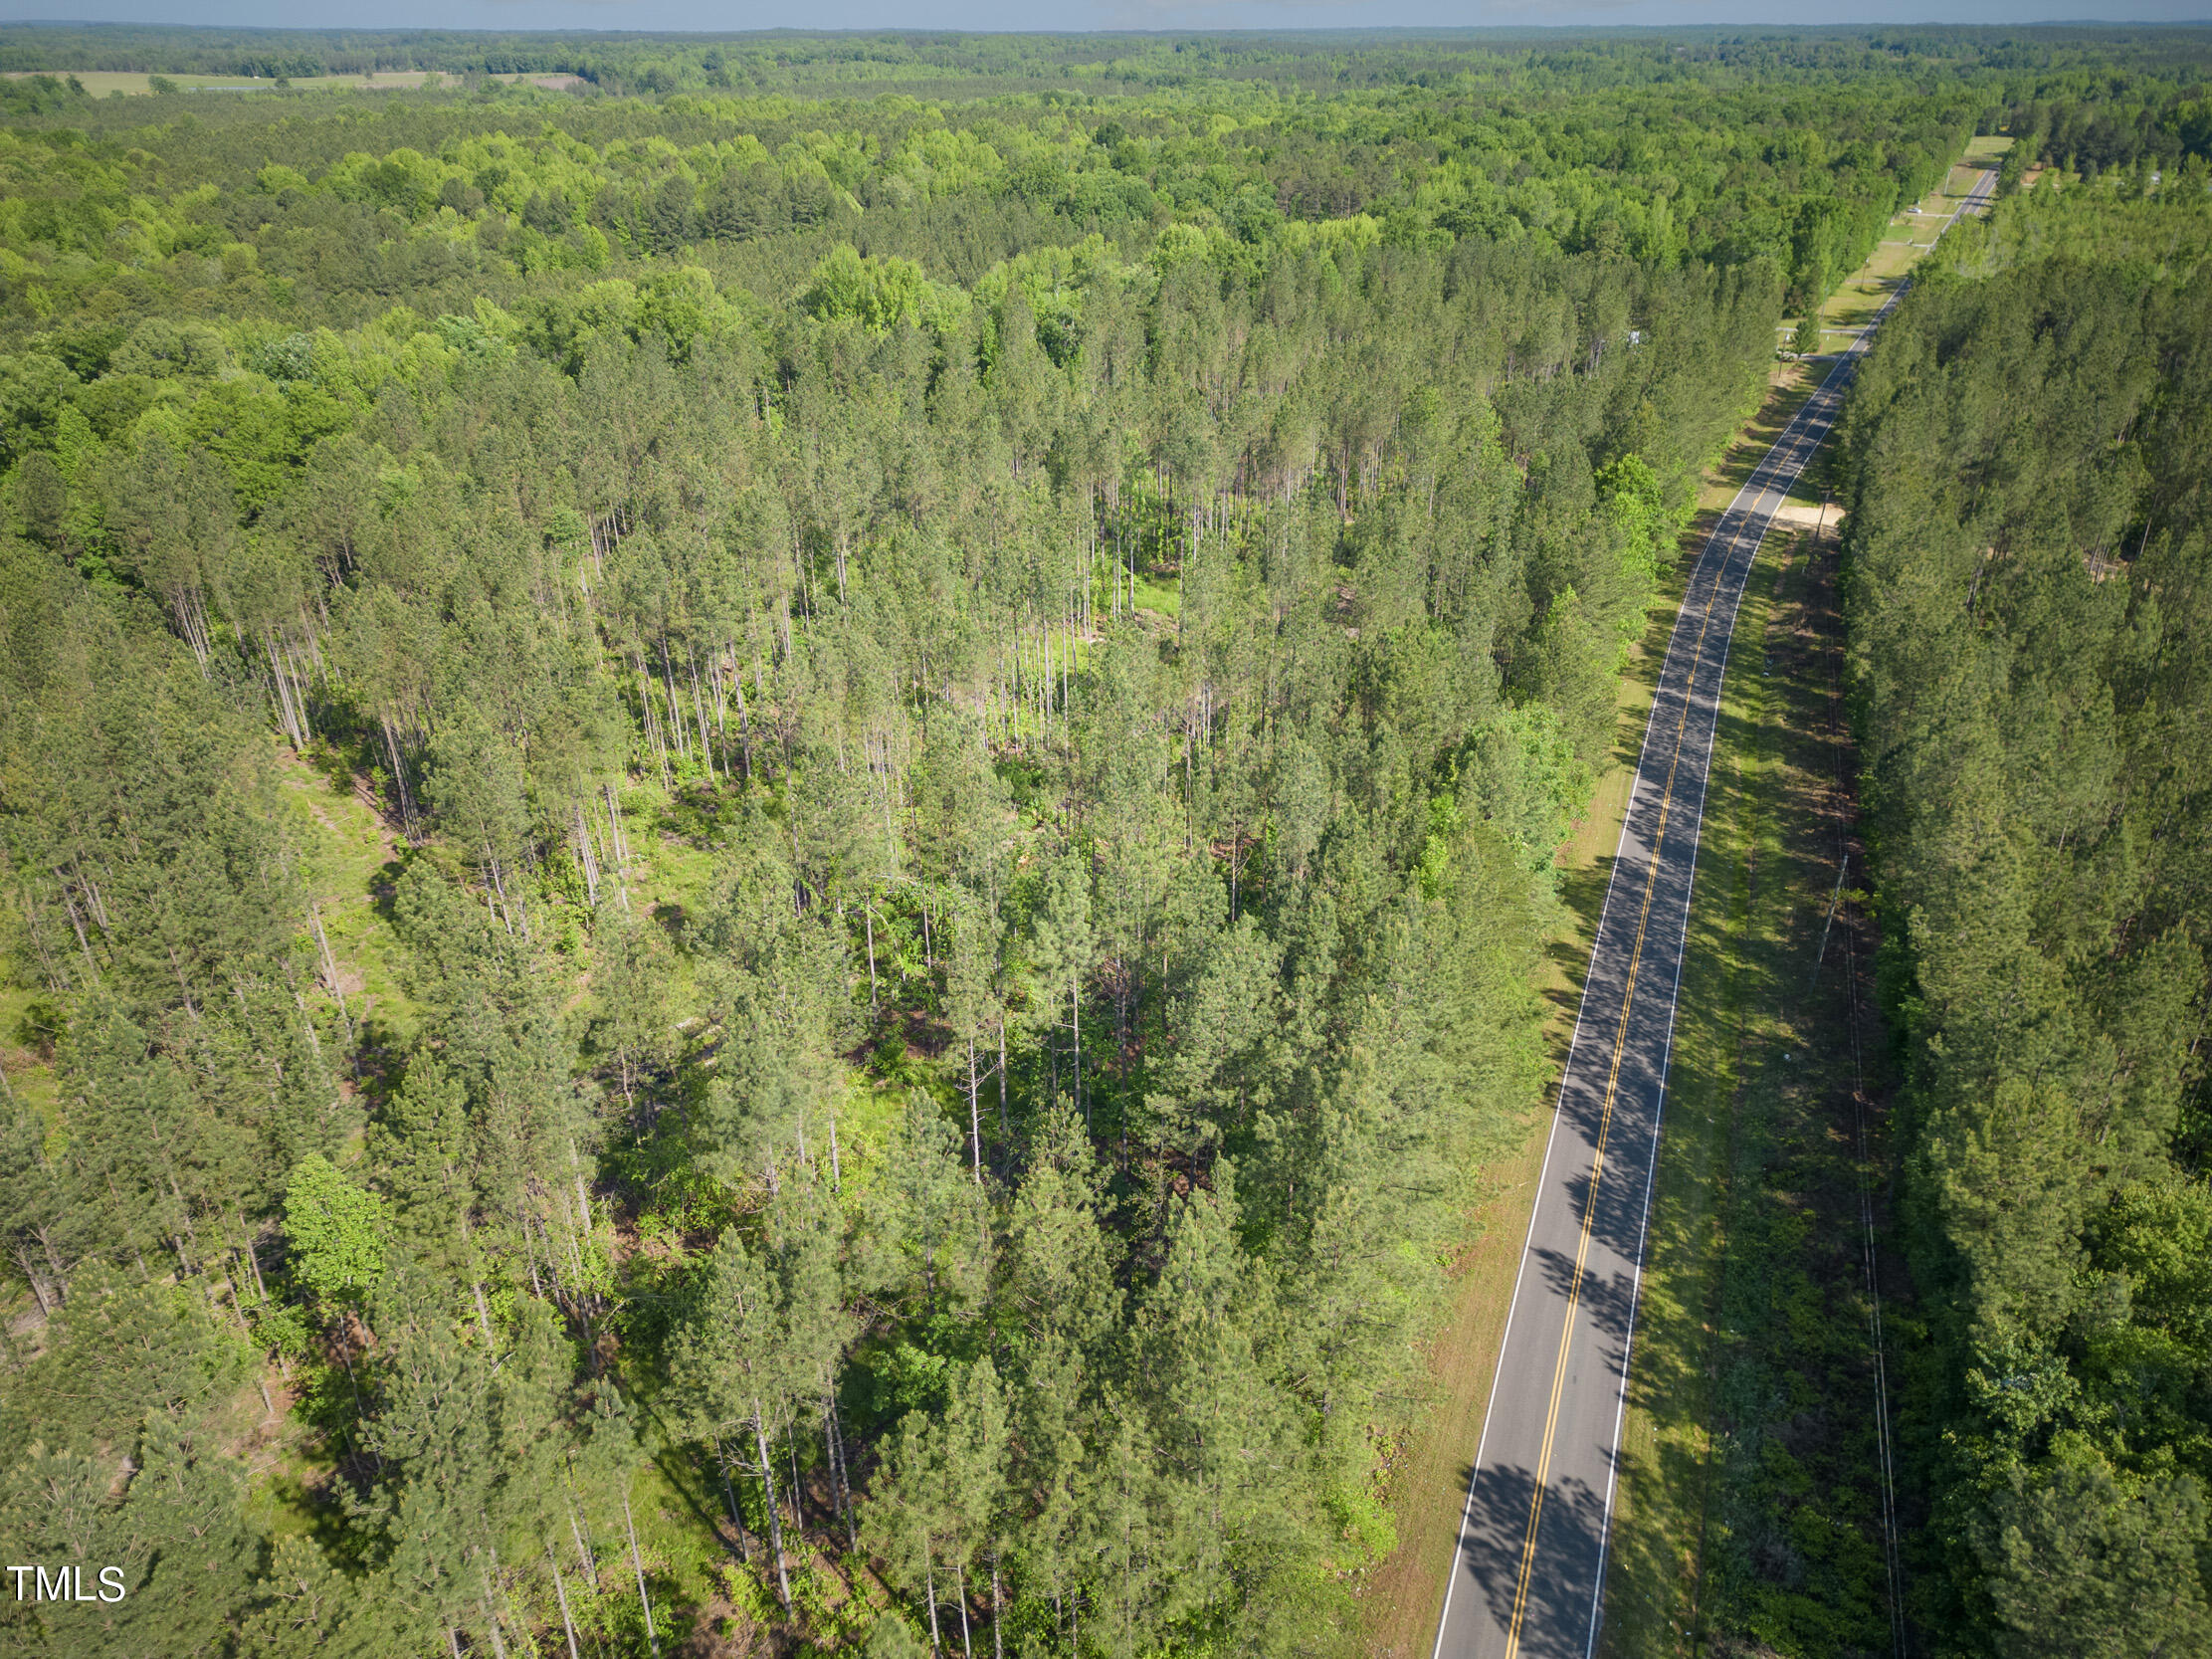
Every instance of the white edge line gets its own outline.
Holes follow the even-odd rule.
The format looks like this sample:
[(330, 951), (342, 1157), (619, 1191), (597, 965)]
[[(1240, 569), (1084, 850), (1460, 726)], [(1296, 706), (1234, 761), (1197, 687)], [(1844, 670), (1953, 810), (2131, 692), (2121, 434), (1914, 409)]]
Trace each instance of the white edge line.
[[(1671, 1052), (1685, 944), (1679, 942), (1674, 995), (1670, 1001), (1668, 1030), (1664, 1049), (1658, 1109), (1654, 1121), (1653, 1154), (1648, 1167), (1646, 1196), (1634, 1274), (1629, 1322), (1623, 1352), (1621, 1391), (1616, 1417), (1590, 1628), (1589, 1651), (1593, 1651), (1598, 1632), (1615, 1490), (1617, 1484), (1620, 1425), (1624, 1411), (1635, 1319), (1640, 1298), (1641, 1270), (1652, 1190), (1656, 1179), (1660, 1117), (1663, 1113), (1666, 1087), (1671, 1061)], [(1553, 1122), (1547, 1137), (1545, 1155), (1539, 1173), (1514, 1288), (1501, 1342), (1475, 1458), (1470, 1470), (1461, 1524), (1456, 1534), (1432, 1658), (1439, 1659), (1449, 1624), (1449, 1615), (1474, 1497), (1503, 1370), (1503, 1363), (1517, 1307), (1520, 1283), (1541, 1200), (1562, 1114), (1555, 1102)], [(1685, 586), (1685, 600), (1721, 537), (1721, 529), (1727, 518), (1739, 509), (1746, 495), (1775, 486), (1757, 484), (1758, 474), (1783, 444), (1791, 441), (1793, 430), (1806, 418), (1816, 400), (1832, 386), (1854, 356), (1864, 354), (1868, 345), (1864, 331), (1838, 358), (1806, 404), (1795, 413), (1721, 515)], [(1593, 939), (1593, 950), (1602, 933), (1622, 865), (1620, 849), (1627, 845), (1635, 806), (1645, 780), (1643, 758), (1649, 747), (1651, 732), (1658, 714), (1667, 662), (1684, 627), (1684, 614), (1679, 608), (1676, 623), (1671, 633), (1668, 652), (1662, 659), (1660, 674), (1655, 681), (1653, 702), (1639, 753), (1637, 772), (1623, 814), (1622, 831)], [(1702, 842), (1703, 809), (1712, 749), (1709, 743), (1705, 766), (1702, 771), (1698, 823), (1693, 842), (1690, 888), (1684, 907), (1683, 937), (1685, 941), (1694, 891), (1698, 850)], [(1561, 1072), (1559, 1102), (1563, 1102), (1564, 1087), (1571, 1069), (1589, 996), (1588, 980), (1580, 1003), (1568, 1053)], [(1781, 485), (1775, 510), (1769, 512), (1751, 550), (1752, 564), (1777, 512), (1804, 466), (1800, 461), (1788, 484)], [(1911, 284), (1907, 278), (1888, 296), (1867, 326), (1877, 325), (1903, 297)], [(1731, 613), (1729, 633), (1723, 647), (1721, 689), (1724, 693), (1725, 671), (1732, 645), (1733, 617)], [(1714, 723), (1716, 734), (1720, 701), (1716, 693)], [(1813, 447), (1815, 451), (1828, 435), (1826, 429)], [(1687, 702), (1690, 690), (1686, 680), (1684, 695)], [(1831, 431), (1835, 417), (1830, 416), (1828, 424)], [(1656, 857), (1660, 849), (1655, 847), (1651, 856)], [(1750, 564), (1744, 575), (1747, 583)], [(1718, 578), (1713, 585), (1717, 595)]]
[[(1632, 1276), (1632, 1293), (1623, 1346), (1615, 1423), (1608, 1454), (1608, 1476), (1585, 1658), (1592, 1659), (1601, 1630), (1604, 1585), (1619, 1469), (1619, 1456), (1637, 1316), (1640, 1310), (1641, 1271), (1646, 1252), (1650, 1211), (1654, 1193), (1681, 979), (1687, 953), (1687, 931), (1694, 904), (1696, 874), (1702, 843), (1703, 814), (1718, 721), (1724, 705), (1725, 674), (1732, 654), (1733, 614), (1722, 645), (1719, 686), (1714, 695), (1713, 726), (1701, 771), (1700, 796), (1693, 837), (1674, 982), (1671, 991), (1660, 1081), (1652, 1124), (1652, 1145)], [(1745, 585), (1774, 518), (1769, 513), (1745, 566)], [(1787, 497), (1788, 486), (1779, 488), (1776, 511)]]
[[(1547, 1135), (1544, 1159), (1538, 1177), (1522, 1251), (1516, 1262), (1514, 1289), (1502, 1335), (1476, 1455), (1470, 1471), (1461, 1524), (1455, 1538), (1446, 1590), (1440, 1611), (1436, 1641), (1432, 1651), (1432, 1659), (1440, 1659), (1449, 1623), (1449, 1614), (1460, 1566), (1474, 1497), (1503, 1370), (1525, 1265), (1563, 1113), (1559, 1110), (1577, 1049), (1584, 1016), (1592, 991), (1586, 974), (1584, 991), (1579, 1003), (1568, 1054), (1562, 1066), (1551, 1128)], [(1675, 639), (1684, 632), (1686, 610), (1680, 606), (1667, 653), (1662, 659), (1660, 673), (1654, 684), (1654, 694), (1630, 794), (1623, 811), (1622, 828), (1598, 923), (1593, 932), (1593, 951), (1602, 933), (1623, 864), (1622, 850), (1628, 846), (1638, 796), (1644, 792), (1645, 775), (1643, 762), (1662, 702), (1661, 691), (1668, 659), (1672, 656)], [(1720, 534), (1717, 523), (1685, 585), (1685, 603)], [(1734, 502), (1721, 516), (1734, 510)]]
[[(1694, 902), (1697, 865), (1702, 843), (1703, 810), (1709, 782), (1712, 745), (1709, 742), (1705, 765), (1701, 772), (1700, 803), (1692, 849), (1688, 889), (1686, 893), (1674, 990), (1671, 996), (1659, 1091), (1653, 1119), (1652, 1154), (1648, 1168), (1646, 1192), (1640, 1224), (1637, 1253), (1633, 1265), (1631, 1301), (1623, 1348), (1615, 1423), (1609, 1455), (1609, 1470), (1585, 1659), (1594, 1655), (1602, 1624), (1603, 1595), (1610, 1541), (1610, 1527), (1617, 1489), (1621, 1435), (1630, 1374), (1636, 1319), (1640, 1308), (1641, 1272), (1646, 1249), (1650, 1209), (1656, 1178), (1667, 1086), (1671, 1072), (1672, 1042), (1679, 1005), (1679, 988), (1687, 951), (1687, 929)], [(1720, 689), (1715, 695), (1713, 727), (1715, 739), (1724, 693), (1726, 668), (1732, 651), (1733, 617), (1723, 646)], [(1892, 292), (1870, 321), (1869, 332), (1897, 306), (1911, 285), (1908, 277)], [(1863, 334), (1855, 347), (1844, 352), (1819, 389), (1823, 393), (1851, 356), (1866, 354), (1872, 347)], [(1745, 585), (1752, 565), (1774, 519), (1770, 511), (1745, 569)], [(1775, 512), (1780, 509), (1803, 466), (1802, 462), (1788, 485), (1781, 486)], [(1946, 230), (1973, 201), (1973, 193), (1945, 225)], [(1789, 428), (1785, 427), (1774, 448), (1787, 439)], [(1826, 442), (1826, 431), (1819, 442)]]
[[(1620, 853), (1629, 843), (1635, 806), (1645, 784), (1644, 756), (1649, 751), (1651, 735), (1662, 704), (1661, 694), (1669, 659), (1673, 656), (1675, 643), (1685, 633), (1688, 597), (1723, 539), (1731, 540), (1742, 532), (1743, 525), (1723, 536), (1723, 527), (1728, 517), (1738, 512), (1746, 496), (1762, 492), (1770, 486), (1757, 484), (1757, 474), (1766, 464), (1767, 457), (1763, 457), (1717, 520), (1685, 584), (1684, 607), (1679, 607), (1675, 625), (1671, 631), (1668, 651), (1662, 657), (1659, 677), (1655, 679), (1653, 700), (1639, 753), (1637, 770), (1623, 814), (1621, 835), (1597, 925), (1593, 932), (1593, 953), (1610, 912), (1613, 895), (1624, 861)], [(1493, 1419), (1497, 1392), (1503, 1377), (1503, 1364), (1517, 1307), (1521, 1279), (1543, 1194), (1562, 1114), (1555, 1102), (1552, 1126), (1547, 1135), (1545, 1156), (1539, 1173), (1527, 1231), (1515, 1274), (1515, 1289), (1509, 1302), (1508, 1319), (1503, 1331), (1490, 1394), (1486, 1402), (1483, 1427), (1479, 1434), (1478, 1447), (1470, 1472), (1460, 1528), (1456, 1534), (1445, 1595), (1440, 1611), (1436, 1641), (1431, 1659), (1440, 1659), (1444, 1640), (1449, 1627), (1449, 1614), (1459, 1569), (1489, 1428)], [(1584, 994), (1579, 1003), (1568, 1054), (1562, 1066), (1558, 1101), (1563, 1102), (1564, 1089), (1579, 1043), (1579, 1036), (1590, 995), (1590, 987), (1586, 978)], [(1807, 411), (1802, 407), (1791, 419), (1768, 452), (1769, 458)], [(1842, 366), (1839, 360), (1818, 390), (1823, 392)], [(1688, 701), (1690, 683), (1696, 678), (1693, 672), (1685, 677), (1684, 699)], [(1719, 589), (1718, 575), (1714, 579), (1714, 593), (1706, 600), (1708, 611)], [(1602, 1586), (1603, 1554), (1601, 1549), (1599, 1581)], [(1724, 566), (1727, 554), (1722, 554), (1720, 562)], [(1759, 537), (1763, 541), (1763, 527)]]

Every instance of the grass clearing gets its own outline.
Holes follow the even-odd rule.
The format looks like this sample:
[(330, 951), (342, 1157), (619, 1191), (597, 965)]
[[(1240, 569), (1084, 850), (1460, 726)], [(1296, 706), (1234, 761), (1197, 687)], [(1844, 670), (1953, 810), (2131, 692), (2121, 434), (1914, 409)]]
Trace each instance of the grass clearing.
[(1181, 597), (1179, 578), (1171, 576), (1162, 581), (1149, 575), (1140, 575), (1135, 581), (1133, 593), (1133, 605), (1135, 609), (1154, 613), (1170, 619), (1179, 619)]

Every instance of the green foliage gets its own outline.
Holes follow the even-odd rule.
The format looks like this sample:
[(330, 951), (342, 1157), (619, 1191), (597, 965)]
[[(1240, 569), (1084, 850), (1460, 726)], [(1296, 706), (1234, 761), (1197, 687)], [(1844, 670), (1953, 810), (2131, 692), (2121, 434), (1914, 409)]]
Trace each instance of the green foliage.
[(1943, 1618), (1980, 1652), (2187, 1652), (2206, 1641), (2202, 1502), (2212, 1404), (2197, 1385), (2205, 1187), (2174, 1130), (2204, 1086), (2193, 1043), (2205, 982), (2199, 838), (2173, 832), (2205, 814), (2205, 683), (2198, 673), (2209, 542), (2198, 480), (2212, 417), (2203, 362), (2209, 315), (2201, 274), (2212, 231), (2193, 162), (2177, 190), (2143, 198), (2108, 183), (2010, 195), (1887, 326), (1851, 406), (1850, 605), (1893, 997), (1908, 1042), (1907, 1168), (1916, 1271), (1939, 1333), (1915, 1407), (1949, 1579)]
[[(2012, 90), (2006, 51), (1953, 36), (1524, 42), (354, 37), (115, 34), (146, 71), (292, 77), (296, 93), (90, 104), (34, 84), (0, 130), (0, 790), (12, 964), (37, 985), (41, 1093), (0, 1122), (0, 1233), (37, 1335), (27, 1376), (84, 1375), (113, 1434), (32, 1387), (0, 1419), (54, 1490), (144, 1512), (194, 1575), (146, 1593), (193, 1642), (259, 1652), (609, 1651), (693, 1641), (723, 1561), (776, 1642), (905, 1651), (962, 1621), (1029, 1652), (1110, 1640), (1129, 1651), (1349, 1651), (1352, 1573), (1390, 1544), (1375, 1455), (1409, 1413), (1476, 1164), (1541, 1097), (1539, 957), (1557, 909), (1551, 858), (1612, 756), (1616, 672), (1664, 577), (1703, 464), (1767, 372), (1784, 296), (1818, 294)], [(2140, 1290), (2074, 1359), (2111, 1374), (2162, 1341), (2176, 1378), (2195, 1350), (2152, 1158), (2176, 1074), (2144, 1065), (2196, 985), (2187, 935), (2168, 915), (2098, 981), (2124, 1021), (2108, 1087), (1979, 1088), (1944, 1123), (1958, 1216), (2023, 1248), (1990, 1305), (2040, 1319), (2096, 1261)], [(242, 1506), (211, 1422), (262, 1409), (253, 1352), (278, 1356), (325, 1479)], [(2071, 701), (2035, 810), (2078, 834), (2111, 769), (2074, 761), (2116, 715)], [(2179, 72), (2116, 42), (2056, 47), (2047, 79), (2127, 74), (2148, 109)], [(2164, 1562), (2185, 1474), (2107, 1453), (2150, 1512)], [(406, 67), (472, 78), (423, 93), (307, 92), (309, 78)], [(2058, 1132), (2113, 1148), (2086, 1199), (2035, 1146)], [(2139, 828), (2080, 881), (2124, 890)], [(2139, 475), (2087, 462), (2106, 518)], [(113, 1487), (126, 1434), (165, 1478)], [(77, 37), (22, 30), (0, 52), (67, 55)], [(577, 93), (481, 79), (564, 73)]]
[(840, 243), (818, 265), (801, 301), (809, 313), (825, 320), (850, 320), (880, 332), (898, 323), (914, 323), (920, 318), (925, 283), (920, 267), (908, 259), (866, 260), (849, 244)]
[(294, 1171), (285, 1192), (285, 1228), (293, 1277), (314, 1298), (325, 1303), (368, 1294), (383, 1273), (384, 1213), (378, 1198), (354, 1184), (318, 1153), (309, 1155)]

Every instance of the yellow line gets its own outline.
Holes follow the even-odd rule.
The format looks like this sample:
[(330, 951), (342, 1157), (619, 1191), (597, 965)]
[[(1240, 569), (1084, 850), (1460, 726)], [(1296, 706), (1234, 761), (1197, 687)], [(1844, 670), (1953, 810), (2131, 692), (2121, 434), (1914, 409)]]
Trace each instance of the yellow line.
[[(1658, 822), (1648, 855), (1649, 867), (1624, 994), (1622, 1011), (1613, 1046), (1591, 1173), (1535, 1478), (1531, 1504), (1508, 1634), (1507, 1659), (1515, 1659), (1531, 1582), (1537, 1538), (1580, 1292), (1592, 1231), (1608, 1137), (1644, 941), (1656, 889), (1656, 881), (1691, 703), (1713, 602), (1719, 592), (1720, 576), (1716, 573), (1694, 648)], [(1722, 560), (1733, 551), (1734, 536)]]
[[(1646, 931), (1655, 893), (1657, 875), (1692, 695), (1705, 638), (1709, 627), (1712, 602), (1719, 592), (1718, 575), (1709, 596), (1683, 694), (1684, 700), (1657, 828), (1649, 851), (1649, 869), (1611, 1060), (1576, 1256), (1533, 1488), (1531, 1506), (1509, 1623), (1506, 1659), (1517, 1659), (1519, 1638), (1530, 1588), (1538, 1533), (1572, 1336), (1591, 1237), (1609, 1131)], [(1952, 222), (1974, 201), (1970, 190), (1968, 201), (1950, 215)], [(1787, 486), (1772, 482), (1764, 488), (1776, 488), (1786, 500)], [(1787, 436), (1787, 427), (1770, 451), (1780, 449)], [(1755, 467), (1746, 489), (1756, 483), (1759, 468)], [(1895, 294), (1882, 310), (1884, 313), (1897, 301)], [(1826, 390), (1825, 381), (1813, 395)]]

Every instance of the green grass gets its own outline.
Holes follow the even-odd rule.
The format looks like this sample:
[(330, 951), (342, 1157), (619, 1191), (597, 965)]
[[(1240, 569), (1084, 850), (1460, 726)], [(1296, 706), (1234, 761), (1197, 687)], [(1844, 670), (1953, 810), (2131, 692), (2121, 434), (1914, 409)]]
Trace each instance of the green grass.
[[(311, 767), (272, 735), (270, 740), (295, 842), (300, 851), (302, 883), (327, 934), (351, 1020), (374, 1019), (394, 1041), (404, 1042), (415, 1034), (420, 1018), (402, 983), (403, 951), (381, 910), (381, 897), (403, 868), (406, 851), (385, 829), (375, 811), (343, 771)], [(304, 948), (313, 955), (311, 935)]]
[(1829, 936), (1822, 985), (1812, 983), (1836, 873), (1835, 764), (1827, 677), (1837, 624), (1827, 570), (1809, 559), (1810, 537), (1771, 537), (1746, 593), (1725, 683), (1677, 1026), (1608, 1584), (1606, 1652), (1639, 1656), (1740, 1651), (1812, 1656), (1875, 1650), (1887, 1645), (1886, 1582), (1880, 1557), (1871, 1379), (1850, 1132), (1853, 1061), (1840, 936)]
[[(1897, 214), (1863, 266), (1824, 301), (1818, 315), (1825, 333), (1821, 349), (1832, 353), (1849, 343), (1849, 332), (1862, 326), (1925, 253), (1931, 236), (1980, 178), (1983, 164), (1994, 164), (2013, 143), (2010, 137), (1984, 134), (1971, 140), (1960, 162), (1949, 169), (1943, 181), (1912, 207)], [(1787, 319), (1777, 337), (1784, 344), (1797, 319)]]
[(1179, 619), (1181, 598), (1179, 579), (1157, 580), (1149, 576), (1139, 576), (1134, 586), (1133, 604), (1135, 609), (1149, 611), (1171, 619)]

